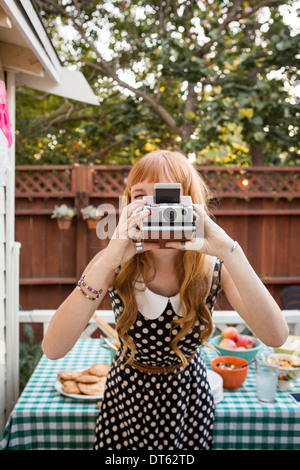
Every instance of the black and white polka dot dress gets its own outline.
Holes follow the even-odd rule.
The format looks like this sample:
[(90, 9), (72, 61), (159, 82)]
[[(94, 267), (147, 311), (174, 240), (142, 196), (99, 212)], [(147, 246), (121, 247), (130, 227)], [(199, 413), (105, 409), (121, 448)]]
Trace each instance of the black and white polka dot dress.
[[(97, 422), (94, 446), (94, 450), (202, 450), (211, 450), (213, 439), (214, 403), (206, 373), (205, 365), (199, 348), (201, 327), (199, 322), (190, 333), (177, 344), (188, 359), (195, 354), (185, 369), (177, 369), (168, 373), (155, 374), (141, 371), (130, 365), (125, 365), (126, 359), (119, 359), (121, 351), (117, 352), (107, 379), (104, 397)], [(166, 306), (162, 312), (149, 312), (149, 317), (139, 312), (135, 323), (129, 331), (135, 342), (136, 348), (135, 361), (149, 366), (173, 366), (181, 362), (170, 346), (170, 337), (171, 321), (178, 318), (180, 312), (172, 298), (164, 297)], [(207, 300), (207, 304), (212, 312), (220, 286), (220, 275), (222, 263), (217, 259), (214, 269), (212, 284)], [(122, 314), (123, 307), (122, 300), (114, 287), (109, 290), (116, 319)], [(179, 327), (171, 334), (176, 335)], [(152, 292), (152, 298), (157, 295)]]

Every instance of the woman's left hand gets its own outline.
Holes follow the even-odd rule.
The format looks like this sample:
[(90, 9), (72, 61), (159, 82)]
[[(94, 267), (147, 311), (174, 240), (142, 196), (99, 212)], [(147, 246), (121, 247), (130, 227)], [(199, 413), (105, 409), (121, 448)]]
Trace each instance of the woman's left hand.
[[(213, 256), (217, 256), (220, 260), (229, 252), (233, 244), (233, 240), (227, 235), (225, 231), (214, 222), (208, 215), (201, 205), (196, 204), (194, 205), (195, 211), (194, 211), (196, 230), (193, 239), (185, 242), (185, 250), (192, 250)], [(173, 242), (167, 242), (165, 246), (171, 248), (183, 249), (182, 248), (181, 242), (171, 241)]]

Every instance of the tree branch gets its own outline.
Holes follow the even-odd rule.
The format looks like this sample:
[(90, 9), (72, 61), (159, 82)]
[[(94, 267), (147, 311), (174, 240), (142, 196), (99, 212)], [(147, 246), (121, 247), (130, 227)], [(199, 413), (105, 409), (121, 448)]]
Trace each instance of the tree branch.
[(255, 6), (247, 13), (241, 16), (239, 19), (243, 19), (247, 18), (257, 11), (258, 10), (263, 7), (272, 5), (277, 3), (279, 4), (283, 3), (279, 0), (264, 0), (259, 4)]
[(195, 92), (195, 88), (196, 84), (189, 81), (188, 86), (188, 92), (184, 108), (184, 116), (186, 117), (187, 121), (182, 127), (181, 134), (184, 141), (186, 141), (190, 136), (194, 130), (196, 126), (192, 121), (193, 120), (189, 117), (189, 113), (193, 113), (195, 109), (195, 105), (197, 98), (197, 93)]
[(119, 78), (116, 72), (111, 69), (107, 63), (104, 67), (100, 65), (95, 63), (87, 62), (87, 64), (91, 66), (96, 68), (103, 73), (103, 72), (115, 81), (123, 88), (127, 89), (133, 93), (137, 96), (142, 98), (146, 102), (160, 115), (171, 128), (172, 130), (180, 135), (181, 133), (181, 128), (177, 126), (177, 124), (175, 120), (161, 104), (155, 99), (150, 95), (141, 90), (130, 85)]
[(91, 115), (73, 116), (66, 116), (65, 118), (59, 119), (54, 119), (48, 123), (48, 124), (45, 128), (51, 127), (52, 125), (57, 126), (65, 123), (79, 121), (83, 121), (87, 119), (92, 120), (97, 120), (99, 119), (99, 115), (95, 114), (89, 114)]
[(88, 161), (92, 161), (96, 158), (101, 157), (111, 149), (116, 146), (122, 143), (123, 142), (121, 138), (120, 140), (112, 142), (110, 144), (96, 152), (93, 153), (88, 156)]
[[(101, 73), (111, 78), (118, 83), (121, 87), (130, 91), (139, 97), (140, 97), (152, 107), (171, 128), (175, 133), (181, 134), (181, 128), (177, 126), (175, 119), (171, 116), (165, 108), (150, 95), (143, 91), (130, 85), (119, 78), (115, 70), (112, 69), (107, 61), (103, 57), (92, 41), (88, 37), (85, 30), (83, 22), (80, 16), (74, 17), (59, 7), (53, 2), (50, 0), (46, 2), (51, 5), (55, 9), (57, 13), (62, 14), (70, 20), (75, 28), (80, 34), (85, 43), (88, 44), (91, 49), (95, 54), (100, 63), (99, 65), (91, 62), (86, 63), (91, 66), (98, 69)], [(39, 4), (44, 6), (44, 2), (42, 0), (38, 0)]]
[(195, 54), (198, 57), (202, 57), (210, 52), (210, 50), (213, 44), (219, 40), (222, 36), (223, 32), (231, 21), (237, 20), (236, 17), (238, 11), (241, 5), (243, 0), (235, 0), (232, 6), (228, 11), (226, 19), (216, 28), (220, 31), (220, 33), (217, 37), (210, 40), (201, 47)]
[(234, 21), (240, 22), (242, 20), (247, 18), (251, 16), (262, 7), (269, 6), (273, 4), (280, 3), (280, 0), (265, 0), (251, 9), (250, 11), (244, 14), (238, 14), (238, 10), (243, 2), (243, 0), (235, 0), (232, 6), (228, 12), (226, 19), (219, 25), (217, 29), (221, 32), (216, 38), (210, 40), (201, 47), (195, 54), (198, 57), (202, 57), (210, 52), (212, 45), (219, 40), (222, 36), (223, 32), (230, 23)]

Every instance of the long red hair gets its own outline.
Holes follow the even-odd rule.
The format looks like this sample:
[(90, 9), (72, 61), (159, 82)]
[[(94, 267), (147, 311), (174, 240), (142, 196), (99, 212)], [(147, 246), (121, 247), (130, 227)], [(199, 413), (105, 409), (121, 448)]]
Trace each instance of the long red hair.
[[(179, 251), (176, 260), (176, 270), (180, 287), (180, 296), (184, 311), (184, 316), (172, 322), (172, 328), (182, 325), (178, 332), (171, 342), (171, 346), (186, 366), (187, 360), (178, 346), (179, 340), (185, 337), (195, 326), (196, 322), (201, 322), (201, 341), (203, 342), (211, 335), (213, 328), (211, 314), (205, 303), (209, 287), (208, 270), (205, 255), (195, 251)], [(181, 183), (184, 195), (190, 195), (194, 204), (201, 204), (206, 211), (210, 193), (202, 178), (198, 172), (185, 156), (178, 152), (158, 150), (144, 156), (131, 168), (124, 194), (125, 204), (131, 203), (131, 189), (133, 185), (146, 180), (150, 182), (158, 182), (163, 174), (171, 181)], [(123, 310), (116, 325), (117, 331), (124, 344), (123, 355), (129, 347), (130, 351), (128, 362), (133, 360), (135, 352), (135, 344), (128, 332), (130, 328), (134, 323), (137, 317), (137, 306), (134, 295), (134, 283), (141, 277), (146, 285), (155, 275), (150, 280), (149, 275), (150, 270), (155, 273), (155, 268), (150, 250), (132, 258), (122, 266), (116, 278), (115, 286), (123, 301)]]

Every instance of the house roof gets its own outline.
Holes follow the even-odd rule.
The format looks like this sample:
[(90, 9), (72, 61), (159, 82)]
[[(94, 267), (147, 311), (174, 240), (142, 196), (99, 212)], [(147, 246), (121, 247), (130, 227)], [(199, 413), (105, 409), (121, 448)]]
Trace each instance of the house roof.
[(16, 83), (25, 86), (98, 106), (98, 100), (83, 74), (77, 70), (73, 70), (63, 67), (56, 51), (36, 9), (30, 0), (0, 0), (0, 69), (16, 71)]

